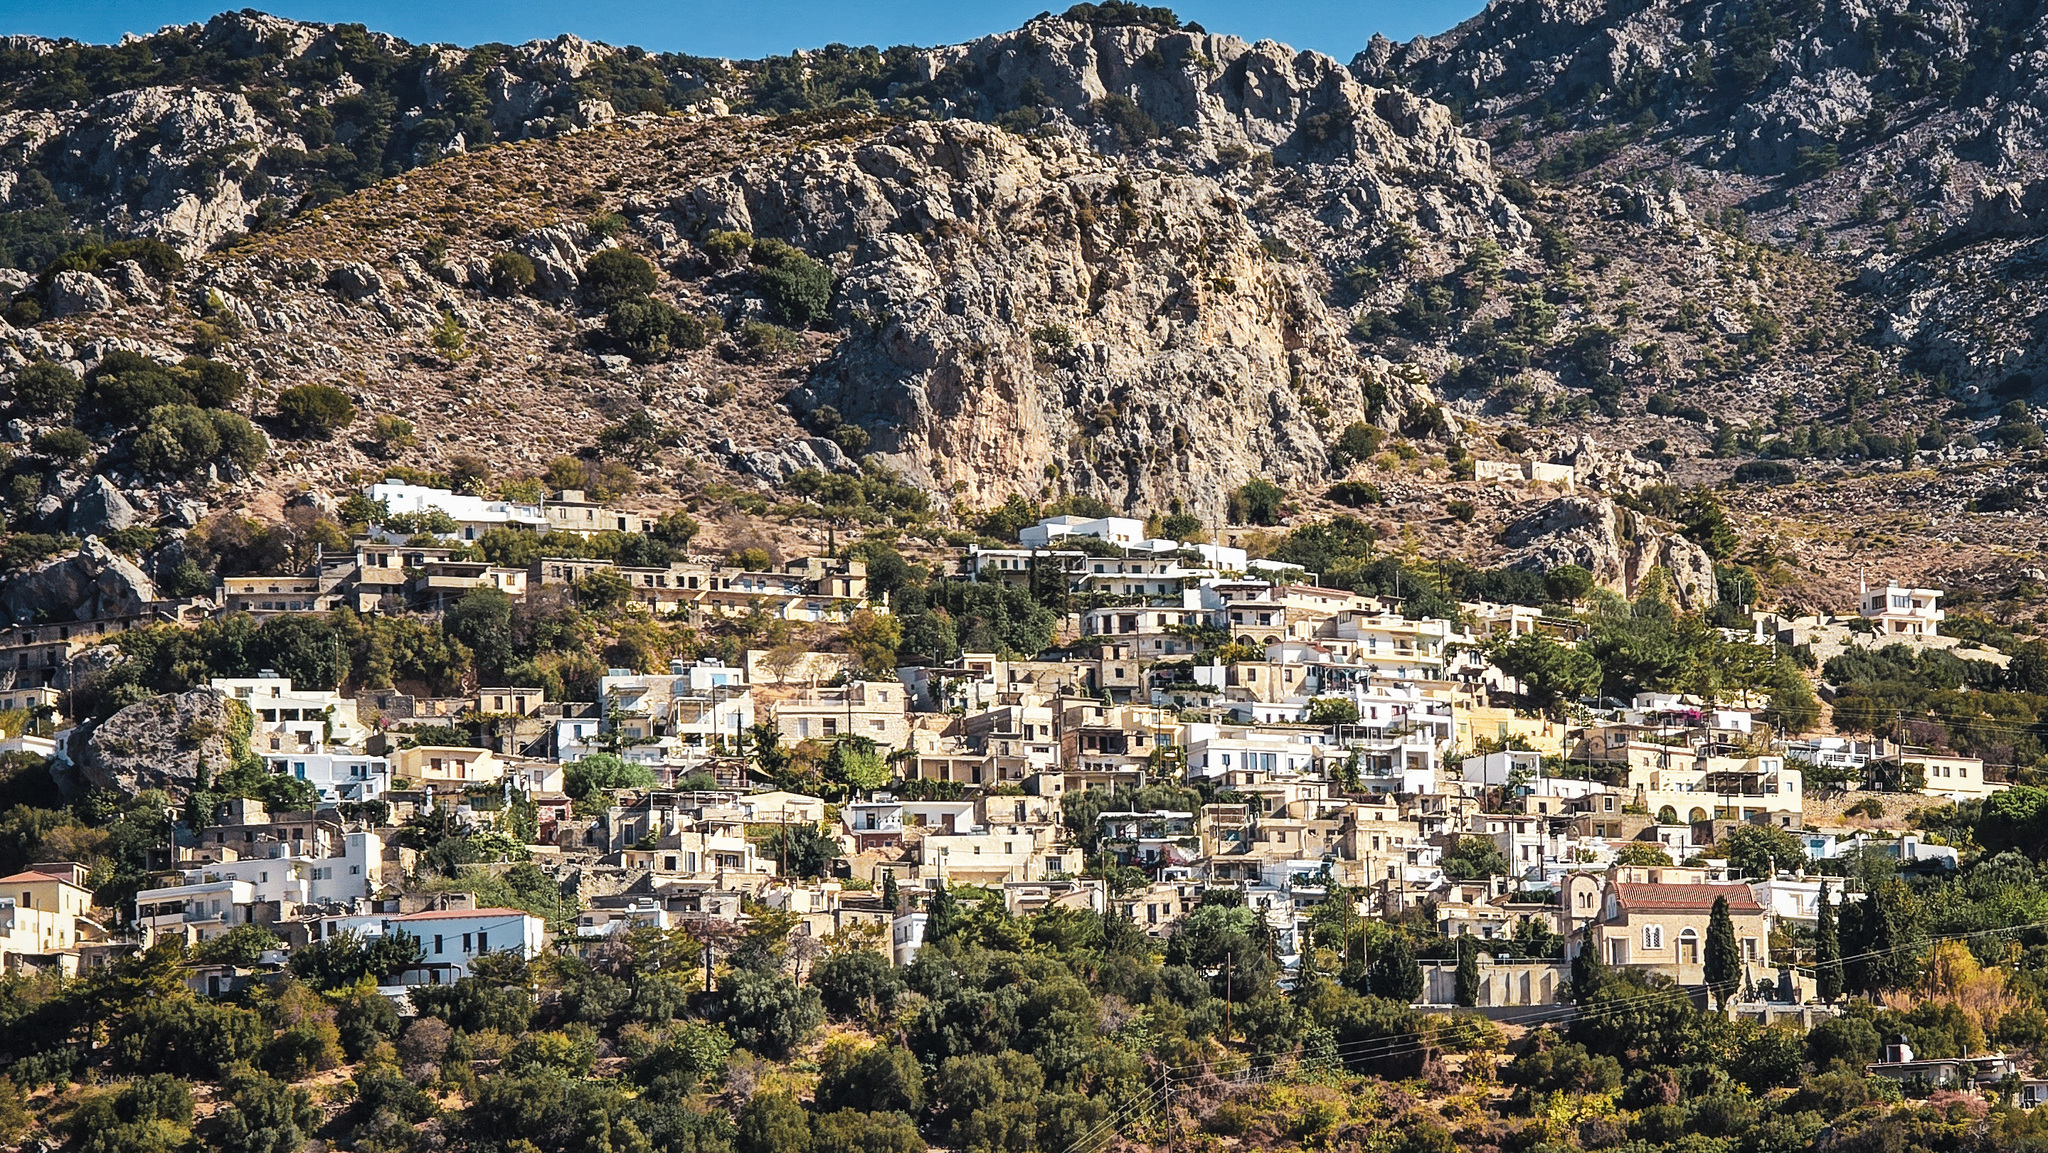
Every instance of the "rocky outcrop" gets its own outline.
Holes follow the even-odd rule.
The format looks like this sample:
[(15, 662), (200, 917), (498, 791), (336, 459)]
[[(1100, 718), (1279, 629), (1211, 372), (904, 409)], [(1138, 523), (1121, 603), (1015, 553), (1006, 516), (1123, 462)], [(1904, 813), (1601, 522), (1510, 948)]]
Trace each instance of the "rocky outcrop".
[(96, 725), (74, 731), (65, 750), (71, 773), (88, 787), (111, 790), (127, 798), (148, 790), (161, 790), (180, 803), (197, 785), (202, 771), (216, 776), (247, 753), (247, 710), (216, 690), (197, 689), (187, 692), (160, 696), (125, 707)]
[(107, 311), (114, 306), (114, 296), (105, 283), (92, 274), (80, 271), (63, 271), (51, 279), (47, 306), (51, 316), (61, 318)]
[(361, 301), (383, 294), (386, 287), (383, 276), (368, 264), (356, 262), (343, 265), (332, 270), (328, 275), (327, 284), (345, 299), (352, 301)]
[[(1204, 515), (1220, 514), (1221, 494), (1256, 474), (1299, 485), (1324, 475), (1329, 438), (1353, 420), (1390, 422), (1407, 402), (1429, 395), (1358, 353), (1347, 337), (1348, 317), (1325, 302), (1323, 275), (1258, 228), (1218, 180), (1183, 172), (1131, 168), (1062, 139), (1022, 138), (988, 126), (954, 121), (905, 125), (874, 141), (813, 148), (788, 159), (751, 164), (696, 186), (672, 208), (685, 231), (734, 230), (781, 238), (812, 253), (837, 254), (836, 312), (848, 335), (790, 399), (800, 411), (829, 404), (870, 432), (875, 448), (919, 483), (982, 504), (1040, 491), (1049, 478), (1124, 507), (1162, 507), (1179, 498)], [(1436, 215), (1391, 182), (1357, 203), (1357, 231), (1368, 236), (1421, 218), (1447, 230), (1491, 231), (1492, 193), (1452, 182)]]
[[(1400, 84), (1486, 119), (1562, 117), (1545, 126), (1533, 155), (1551, 155), (1569, 132), (1626, 131), (1630, 120), (1651, 117), (1657, 144), (1690, 162), (1753, 174), (1792, 175), (1796, 183), (1827, 177), (1840, 163), (1859, 189), (1883, 188), (1908, 200), (1947, 197), (1951, 170), (1978, 165), (2007, 177), (2035, 172), (2048, 136), (2047, 20), (2039, 10), (1998, 8), (1947, 0), (1919, 4), (1901, 0), (1734, 11), (1717, 0), (1495, 0), (1478, 15), (1444, 34), (1396, 44), (1378, 38), (1352, 61), (1352, 71), (1369, 84)], [(1854, 195), (1826, 200), (1794, 199), (1802, 224), (1816, 211), (1839, 224), (1859, 209)]]
[(0, 589), (0, 611), (11, 625), (41, 618), (82, 620), (133, 616), (157, 596), (153, 583), (141, 569), (112, 552), (99, 538), (88, 536), (76, 555), (48, 562), (8, 579)]
[(1631, 222), (1650, 229), (1664, 229), (1678, 227), (1693, 221), (1689, 207), (1682, 194), (1675, 188), (1661, 189), (1651, 186), (1617, 184), (1603, 185), (1599, 191), (1614, 207), (1616, 211)]
[(2023, 236), (2035, 234), (2048, 227), (2048, 181), (1982, 183), (1974, 190), (1969, 212), (1960, 227), (1960, 235), (1972, 239), (2006, 236)]
[(1660, 464), (1640, 458), (1631, 452), (1602, 447), (1591, 435), (1581, 434), (1569, 450), (1554, 456), (1552, 462), (1572, 467), (1577, 487), (1603, 493), (1636, 492), (1646, 484), (1656, 483), (1664, 479), (1665, 471)]
[(535, 290), (544, 296), (558, 300), (573, 297), (581, 285), (583, 265), (592, 254), (616, 245), (609, 237), (594, 237), (585, 225), (577, 223), (546, 227), (526, 234), (514, 241), (513, 250), (526, 256), (533, 262), (536, 275)]
[(72, 536), (92, 538), (135, 526), (141, 522), (142, 516), (121, 491), (105, 475), (95, 475), (72, 501), (68, 512), (67, 527)]
[(779, 485), (805, 469), (826, 472), (848, 471), (854, 466), (837, 443), (820, 436), (795, 440), (779, 448), (750, 447), (738, 445), (730, 438), (722, 439), (715, 447), (738, 470)]
[(1553, 500), (1508, 525), (1501, 538), (1510, 549), (1509, 567), (1542, 572), (1569, 563), (1588, 569), (1599, 583), (1633, 598), (1653, 569), (1664, 569), (1674, 597), (1682, 607), (1700, 611), (1717, 600), (1718, 588), (1711, 559), (1699, 546), (1682, 537), (1655, 529), (1637, 514), (1604, 497), (1573, 495)]
[(1022, 113), (1044, 130), (1067, 131), (1105, 151), (1143, 150), (1171, 139), (1176, 152), (1215, 159), (1232, 153), (1270, 153), (1275, 161), (1415, 166), (1490, 188), (1492, 177), (1485, 145), (1461, 133), (1448, 108), (1397, 88), (1368, 86), (1333, 58), (1268, 41), (1249, 43), (1235, 36), (1134, 24), (1095, 24), (1047, 14), (1011, 31), (927, 53), (929, 70), (962, 84), (957, 110), (984, 120)]
[[(613, 104), (578, 90), (591, 69), (628, 51), (567, 36), (482, 53), (446, 46), (420, 49), (387, 34), (287, 20), (244, 10), (222, 13), (201, 26), (171, 27), (158, 34), (178, 36), (177, 56), (205, 60), (217, 70), (184, 83), (111, 91), (82, 105), (61, 98), (0, 113), (0, 154), (22, 158), (51, 180), (62, 198), (89, 205), (88, 222), (121, 233), (159, 237), (193, 254), (232, 234), (247, 231), (264, 214), (296, 202), (316, 183), (331, 179), (321, 150), (339, 144), (371, 174), (417, 165), (491, 143), (596, 127), (617, 118)], [(388, 132), (366, 135), (341, 101), (393, 99)], [(23, 55), (56, 54), (61, 42), (13, 36), (8, 45)], [(290, 100), (253, 102), (238, 89), (252, 83), (291, 90)], [(676, 92), (704, 83), (680, 62), (665, 79)], [(0, 200), (14, 194), (20, 173), (0, 171)], [(154, 37), (142, 37), (137, 50), (151, 55)], [(96, 75), (87, 83), (99, 92), (108, 78)], [(21, 92), (36, 88), (37, 79), (24, 76)], [(337, 56), (353, 63), (329, 73)], [(309, 82), (309, 71), (333, 79)]]

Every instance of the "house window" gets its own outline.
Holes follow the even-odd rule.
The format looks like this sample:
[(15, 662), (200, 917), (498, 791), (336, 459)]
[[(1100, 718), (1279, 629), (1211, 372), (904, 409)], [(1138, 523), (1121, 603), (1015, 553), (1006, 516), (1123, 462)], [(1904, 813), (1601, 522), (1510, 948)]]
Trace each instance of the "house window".
[(434, 951), (437, 956), (444, 952), (444, 937), (440, 934), (434, 935)]
[(1663, 945), (1663, 927), (1659, 925), (1644, 925), (1642, 932), (1642, 942), (1644, 949), (1649, 950), (1661, 949)]
[(477, 944), (479, 952), (488, 952), (490, 947), (488, 941), (488, 931), (479, 931), (477, 935)]

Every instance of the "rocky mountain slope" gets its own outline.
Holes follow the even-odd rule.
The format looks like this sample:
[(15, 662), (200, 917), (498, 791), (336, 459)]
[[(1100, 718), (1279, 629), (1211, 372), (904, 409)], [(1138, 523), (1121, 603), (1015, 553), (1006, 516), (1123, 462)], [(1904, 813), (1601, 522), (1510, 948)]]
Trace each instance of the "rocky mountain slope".
[(1824, 254), (1862, 294), (1870, 314), (1869, 344), (1902, 355), (1906, 370), (1944, 379), (1958, 399), (1983, 412), (2016, 397), (2036, 397), (2048, 374), (2034, 352), (2029, 324), (2048, 304), (2023, 238), (2039, 234), (2040, 178), (2048, 158), (2048, 95), (2039, 64), (2048, 52), (2048, 21), (2035, 5), (1892, 1), (1854, 5), (1688, 2), (1553, 3), (1548, 0), (1502, 0), (1451, 32), (1399, 46), (1378, 40), (1352, 62), (1354, 71), (1376, 83), (1403, 84), (1462, 109), (1506, 166), (1555, 181), (1600, 181), (1621, 173), (1684, 186), (1699, 206), (1775, 246)]
[[(1370, 49), (1351, 64), (1207, 32), (1155, 10), (1085, 6), (963, 45), (716, 63), (562, 40), (460, 50), (242, 13), (108, 49), (14, 38), (0, 48), (0, 137), (8, 138), (0, 242), (30, 271), (97, 234), (160, 237), (188, 257), (180, 269), (111, 257), (37, 279), (17, 272), (0, 354), (14, 372), (47, 358), (95, 378), (117, 351), (169, 365), (197, 350), (249, 373), (239, 404), (277, 447), (256, 470), (225, 462), (179, 479), (144, 466), (131, 425), (95, 426), (87, 459), (43, 458), (63, 420), (22, 414), (6, 500), (12, 528), (67, 531), (98, 485), (118, 490), (134, 524), (184, 526), (220, 506), (275, 520), (304, 491), (335, 495), (378, 469), (474, 470), (531, 482), (579, 447), (592, 474), (627, 443), (647, 500), (683, 500), (748, 532), (730, 489), (781, 484), (804, 467), (851, 473), (862, 450), (956, 511), (1079, 493), (1139, 512), (1182, 506), (1216, 524), (1247, 477), (1277, 480), (1305, 514), (1338, 509), (1322, 493), (1347, 477), (1377, 486), (1380, 535), (1481, 560), (1536, 562), (1595, 525), (1590, 554), (1619, 573), (1659, 557), (1707, 589), (1713, 565), (1609, 507), (1548, 508), (1549, 494), (1461, 480), (1460, 457), (1568, 457), (1587, 432), (1657, 480), (1724, 483), (1737, 462), (1762, 456), (1792, 488), (1729, 490), (1737, 522), (1767, 532), (1786, 498), (1839, 507), (1851, 522), (1898, 509), (1899, 468), (1934, 463), (1924, 499), (2023, 521), (1967, 566), (1995, 584), (2032, 561), (2023, 422), (1993, 413), (2034, 381), (2030, 266), (2041, 195), (2023, 182), (1951, 205), (1889, 200), (1877, 142), (1785, 174), (1706, 130), (1806, 84), (1816, 63), (1789, 53), (1749, 90), (1644, 83), (1649, 117), (1608, 81), (1580, 85), (1602, 42), (1654, 45), (1600, 56), (1640, 80), (1705, 52), (1707, 79), (1757, 70), (1720, 7), (1502, 5), (1446, 38)], [(653, 261), (652, 301), (681, 318), (651, 345), (583, 280), (590, 259), (617, 247)], [(1968, 537), (1968, 520), (1837, 546), (1821, 523), (1781, 548), (1840, 577), (1877, 556), (1927, 561), (1921, 532)], [(299, 384), (339, 385), (364, 415), (334, 440), (299, 437), (274, 414), (277, 395)], [(1969, 106), (1971, 88), (1937, 92), (1869, 132), (1901, 142)], [(830, 282), (793, 322), (765, 266), (788, 252)], [(1874, 85), (1890, 93), (1908, 50), (1880, 37)], [(1870, 213), (1836, 211), (1852, 178), (1885, 189)], [(1808, 38), (1832, 46), (1845, 32), (1822, 20)], [(532, 283), (507, 283), (512, 257), (531, 264)], [(140, 558), (152, 579), (185, 557)], [(1999, 172), (2025, 179), (2024, 148)]]

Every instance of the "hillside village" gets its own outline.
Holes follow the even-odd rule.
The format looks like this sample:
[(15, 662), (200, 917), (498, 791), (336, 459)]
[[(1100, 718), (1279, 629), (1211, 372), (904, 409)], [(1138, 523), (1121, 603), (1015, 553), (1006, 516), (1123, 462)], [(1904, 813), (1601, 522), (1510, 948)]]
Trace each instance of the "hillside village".
[[(614, 1124), (661, 1150), (1151, 1148), (1194, 1134), (1246, 1149), (1296, 1141), (1290, 1093), (1317, 1092), (1319, 1142), (1389, 1121), (1498, 1149), (1551, 1092), (1633, 1112), (1583, 1133), (1657, 1132), (1662, 1080), (1702, 1061), (1747, 1061), (1707, 1099), (1815, 1129), (1814, 1094), (1861, 1102), (1870, 1133), (1913, 1122), (1915, 1102), (1979, 1093), (2024, 1116), (2048, 1091), (2026, 995), (2042, 750), (2032, 731), (2048, 650), (2027, 625), (1949, 609), (1944, 589), (1870, 581), (1843, 614), (1773, 612), (1755, 603), (1769, 559), (1718, 564), (1737, 544), (1710, 491), (1638, 485), (1602, 502), (1667, 508), (1683, 536), (1620, 531), (1634, 552), (1495, 569), (1414, 557), (1346, 513), (1261, 529), (1287, 493), (1257, 480), (1228, 495), (1240, 525), (1012, 500), (960, 529), (850, 532), (813, 556), (726, 520), (716, 547), (686, 507), (512, 482), (457, 491), (400, 470), (335, 499), (307, 495), (285, 518), (304, 569), (185, 582), (172, 598), (98, 536), (30, 574), (77, 607), (0, 630), (0, 1042), (9, 1133), (94, 1149), (147, 1132), (219, 1143), (273, 1121), (277, 1148), (460, 1149), (603, 1149), (576, 1126)], [(797, 474), (788, 487), (826, 501), (893, 499), (885, 470)], [(1602, 468), (1475, 461), (1500, 486), (1605, 484)], [(1421, 1077), (1429, 1095), (1382, 1113), (1370, 1085)], [(234, 519), (210, 518), (186, 547), (234, 550)]]
[[(198, 625), (206, 607), (261, 630), (338, 613), (458, 618), (563, 592), (618, 618), (698, 623), (741, 617), (901, 636), (867, 562), (845, 554), (768, 565), (686, 556), (657, 565), (539, 554), (523, 568), (476, 557), (476, 542), (515, 532), (548, 542), (651, 529), (660, 518), (562, 492), (534, 505), (388, 481), (364, 489), (375, 516), (349, 549), (323, 553), (303, 578), (223, 577), (214, 598), (126, 605), (118, 617), (17, 626), (0, 635), (12, 753), (72, 791), (154, 792), (176, 818), (119, 885), (89, 860), (23, 860), (0, 896), (0, 968), (80, 978), (170, 946), (191, 959), (182, 980), (204, 996), (233, 996), (336, 946), (396, 943), (365, 975), (404, 1014), (421, 1011), (413, 991), (475, 979), (489, 958), (585, 955), (649, 930), (701, 942), (706, 976), (761, 925), (772, 926), (795, 957), (853, 949), (908, 967), (963, 902), (1022, 919), (1064, 910), (1114, 921), (1164, 945), (1219, 900), (1250, 911), (1283, 988), (1314, 979), (1317, 928), (1335, 918), (1399, 925), (1422, 938), (1413, 1005), (1511, 1015), (1567, 1005), (1580, 955), (1713, 994), (1738, 1015), (1811, 1027), (1842, 1010), (1813, 942), (1829, 904), (1861, 901), (1872, 861), (1909, 874), (1955, 870), (1959, 851), (1916, 817), (2008, 790), (2011, 766), (1937, 747), (1787, 727), (1783, 689), (1611, 698), (1553, 668), (1589, 628), (1567, 606), (1605, 595), (1581, 569), (1552, 572), (1550, 605), (1460, 602), (1443, 615), (1317, 583), (1318, 573), (1231, 547), (1150, 536), (1141, 519), (1055, 515), (1021, 527), (1013, 544), (952, 554), (949, 580), (1070, 604), (1046, 653), (962, 650), (944, 664), (875, 669), (872, 656), (787, 646), (604, 671), (587, 700), (542, 685), (463, 680), (458, 696), (303, 683), (270, 668), (71, 721), (126, 634)], [(1715, 635), (1727, 664), (1795, 650), (1951, 653), (1940, 589), (1868, 588), (1852, 618), (1757, 618)], [(1969, 1083), (1997, 1073), (1899, 1058), (1874, 1073)], [(207, 741), (218, 740), (217, 772), (250, 765), (238, 788), (208, 779)], [(1986, 668), (2004, 669), (2006, 655), (1963, 645)], [(1717, 958), (1711, 937), (1731, 932), (1736, 954)]]
[(1500, 3), (1440, 37), (1368, 44), (1349, 63), (1105, 0), (952, 46), (821, 49), (744, 62), (559, 38), (461, 48), (243, 10), (109, 44), (0, 38), (0, 1150), (40, 1153), (1137, 1153), (2043, 1153), (2048, 1141), (2048, 411), (2039, 317), (2044, 19), (2027, 7)]

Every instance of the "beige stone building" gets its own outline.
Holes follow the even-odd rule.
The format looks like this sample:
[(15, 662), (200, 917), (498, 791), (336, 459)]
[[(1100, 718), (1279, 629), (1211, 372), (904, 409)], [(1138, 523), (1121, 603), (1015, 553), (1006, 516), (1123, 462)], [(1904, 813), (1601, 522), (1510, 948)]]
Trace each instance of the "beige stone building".
[(1609, 965), (1645, 967), (1692, 985), (1703, 984), (1707, 937), (1712, 908), (1717, 899), (1726, 898), (1742, 963), (1760, 971), (1767, 964), (1770, 917), (1747, 885), (1708, 882), (1700, 869), (1616, 869), (1613, 873), (1614, 879), (1579, 873), (1565, 879), (1565, 907), (1586, 948), (1592, 946)]

